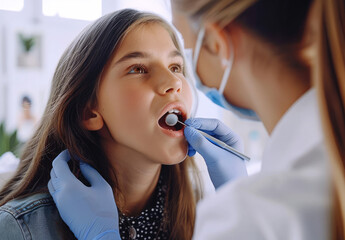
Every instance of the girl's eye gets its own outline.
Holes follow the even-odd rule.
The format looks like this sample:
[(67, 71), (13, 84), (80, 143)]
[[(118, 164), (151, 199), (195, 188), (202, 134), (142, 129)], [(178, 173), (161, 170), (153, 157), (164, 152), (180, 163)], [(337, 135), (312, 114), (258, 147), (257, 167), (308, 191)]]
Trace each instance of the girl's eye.
[(147, 72), (144, 66), (142, 65), (134, 65), (134, 67), (133, 65), (128, 73), (131, 74), (142, 74), (147, 73)]
[(173, 64), (175, 65), (172, 65), (170, 69), (171, 69), (172, 72), (177, 73), (182, 73), (183, 69), (182, 65), (178, 64)]

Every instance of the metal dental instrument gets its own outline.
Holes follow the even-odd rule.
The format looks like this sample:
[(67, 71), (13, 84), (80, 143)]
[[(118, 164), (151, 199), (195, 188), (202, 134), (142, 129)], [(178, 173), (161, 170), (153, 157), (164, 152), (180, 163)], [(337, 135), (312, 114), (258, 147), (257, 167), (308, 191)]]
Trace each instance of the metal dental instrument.
[[(249, 157), (239, 152), (235, 149), (218, 139), (198, 129), (196, 129), (197, 131), (205, 137), (211, 142), (216, 145), (234, 154), (240, 158), (244, 160), (250, 161), (249, 160), (251, 159)], [(178, 123), (179, 123), (185, 126), (189, 126), (184, 123), (178, 120), (178, 118), (176, 114), (170, 113), (172, 114), (168, 114), (165, 120), (166, 124), (169, 126), (174, 126)]]

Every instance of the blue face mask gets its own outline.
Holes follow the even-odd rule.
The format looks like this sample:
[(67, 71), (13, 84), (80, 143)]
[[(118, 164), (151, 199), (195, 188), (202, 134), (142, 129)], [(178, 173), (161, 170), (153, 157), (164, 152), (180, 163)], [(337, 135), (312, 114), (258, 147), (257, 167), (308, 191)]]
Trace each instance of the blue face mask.
[(257, 115), (253, 110), (243, 108), (235, 106), (229, 103), (224, 97), (223, 92), (231, 72), (232, 67), (234, 59), (234, 52), (232, 48), (232, 44), (230, 44), (231, 49), (230, 58), (225, 64), (226, 66), (219, 89), (214, 88), (210, 88), (202, 84), (200, 79), (197, 74), (196, 70), (198, 58), (203, 40), (205, 32), (204, 27), (199, 32), (195, 48), (194, 57), (193, 54), (192, 49), (186, 49), (185, 53), (188, 60), (192, 62), (193, 70), (194, 77), (196, 82), (196, 87), (202, 92), (214, 103), (223, 108), (231, 111), (241, 118), (253, 120), (258, 121), (260, 120)]

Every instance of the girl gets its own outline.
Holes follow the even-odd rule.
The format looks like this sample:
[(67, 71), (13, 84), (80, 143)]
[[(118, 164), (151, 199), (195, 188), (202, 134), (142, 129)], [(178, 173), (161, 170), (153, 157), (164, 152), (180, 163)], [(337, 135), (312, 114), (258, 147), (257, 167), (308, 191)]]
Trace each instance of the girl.
[[(62, 150), (67, 149), (71, 157), (70, 166), (72, 172), (86, 184), (93, 182), (87, 175), (85, 180), (78, 170), (80, 160), (93, 166), (110, 185), (115, 197), (119, 211), (120, 232), (122, 239), (190, 239), (193, 232), (196, 201), (201, 197), (201, 190), (193, 159), (186, 158), (188, 147), (181, 127), (168, 127), (163, 120), (168, 112), (174, 112), (182, 121), (189, 117), (192, 105), (192, 95), (186, 79), (186, 73), (180, 44), (171, 26), (157, 16), (132, 10), (122, 10), (102, 17), (82, 32), (65, 51), (59, 62), (54, 75), (51, 93), (45, 112), (37, 131), (27, 144), (22, 156), (20, 165), (15, 175), (0, 192), (0, 230), (2, 239), (27, 239), (28, 235), (35, 239), (70, 239), (73, 235), (62, 222), (55, 206), (49, 195), (47, 188), (52, 161)], [(191, 181), (197, 185), (194, 192), (192, 188)], [(192, 175), (188, 174), (188, 168), (192, 169)], [(80, 169), (86, 172), (83, 164)]]

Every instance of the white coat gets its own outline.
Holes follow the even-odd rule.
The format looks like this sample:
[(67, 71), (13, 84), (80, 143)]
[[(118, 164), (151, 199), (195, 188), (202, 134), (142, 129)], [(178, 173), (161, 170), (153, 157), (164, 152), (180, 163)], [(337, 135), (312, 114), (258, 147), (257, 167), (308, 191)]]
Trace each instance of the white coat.
[(322, 132), (315, 90), (310, 90), (296, 101), (284, 115), (273, 131), (263, 154), (262, 171), (258, 174), (229, 183), (221, 187), (216, 193), (200, 202), (197, 208), (197, 219), (193, 239), (198, 240), (219, 240), (226, 239), (241, 240), (245, 239), (266, 240), (300, 240), (304, 239), (313, 240), (330, 239), (330, 216), (331, 202), (329, 165)]

